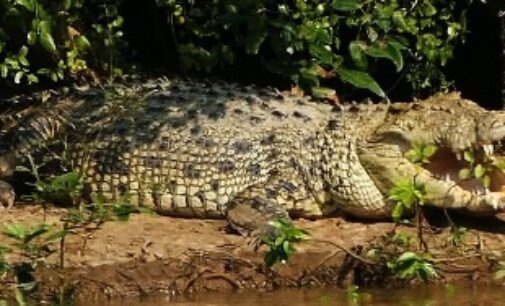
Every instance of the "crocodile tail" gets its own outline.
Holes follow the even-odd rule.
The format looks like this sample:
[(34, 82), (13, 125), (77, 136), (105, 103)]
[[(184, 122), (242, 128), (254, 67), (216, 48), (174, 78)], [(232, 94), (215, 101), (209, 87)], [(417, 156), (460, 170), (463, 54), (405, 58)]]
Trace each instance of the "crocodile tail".
[(0, 177), (7, 178), (11, 176), (18, 162), (23, 160), (30, 154), (35, 152), (46, 144), (68, 126), (72, 126), (68, 119), (71, 111), (75, 103), (66, 103), (64, 100), (49, 107), (44, 106), (28, 112), (26, 117), (21, 119), (10, 127), (3, 137), (0, 150)]

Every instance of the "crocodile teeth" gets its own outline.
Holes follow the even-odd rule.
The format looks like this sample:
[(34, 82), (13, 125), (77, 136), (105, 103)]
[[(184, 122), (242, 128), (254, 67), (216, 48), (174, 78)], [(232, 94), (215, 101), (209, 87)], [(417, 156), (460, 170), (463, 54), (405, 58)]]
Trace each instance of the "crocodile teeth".
[(451, 182), (452, 181), (449, 174), (446, 174), (444, 179), (446, 183), (447, 182)]
[(491, 143), (490, 145), (483, 145), (483, 149), (486, 155), (490, 156), (494, 154), (494, 147)]
[(487, 201), (489, 202), (492, 207), (496, 210), (499, 208), (499, 200), (494, 197), (488, 197)]

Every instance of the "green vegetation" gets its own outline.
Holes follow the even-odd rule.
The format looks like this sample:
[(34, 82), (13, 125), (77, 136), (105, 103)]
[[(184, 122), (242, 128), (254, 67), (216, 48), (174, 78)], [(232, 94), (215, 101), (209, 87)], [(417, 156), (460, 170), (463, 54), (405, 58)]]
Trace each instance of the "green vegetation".
[[(213, 72), (240, 65), (252, 59), (265, 69), (319, 96), (330, 96), (345, 83), (368, 90), (384, 98), (388, 91), (380, 83), (381, 73), (385, 68), (396, 74), (397, 81), (405, 78), (416, 94), (448, 88), (450, 83), (441, 70), (453, 56), (455, 46), (461, 42), (466, 30), (466, 12), (472, 0), (458, 1), (427, 0), (415, 2), (394, 0), (378, 1), (367, 0), (299, 1), (280, 3), (269, 0), (217, 1), (162, 0), (154, 10), (168, 13), (168, 34), (161, 30), (159, 39), (171, 38), (173, 54), (178, 54), (179, 68), (188, 71)], [(97, 75), (111, 81), (129, 67), (123, 59), (133, 52), (124, 52), (129, 37), (124, 35), (123, 24), (128, 21), (128, 14), (120, 10), (124, 0), (101, 1), (65, 0), (59, 1), (37, 0), (0, 0), (0, 75), (7, 83), (32, 84), (41, 80), (58, 82), (66, 78), (96, 80)], [(143, 23), (138, 23), (133, 30), (142, 33), (148, 30)]]
[(499, 265), (498, 269), (496, 270), (494, 275), (495, 277), (495, 279), (500, 280), (505, 279), (505, 262), (500, 262)]
[(390, 199), (396, 202), (395, 206), (392, 212), (392, 217), (395, 222), (400, 221), (402, 217), (411, 212), (417, 210), (418, 206), (423, 205), (425, 200), (426, 192), (425, 187), (423, 184), (415, 182), (411, 180), (403, 180), (396, 183), (390, 191), (389, 196)]
[(297, 1), (282, 3), (267, 0), (255, 1), (232, 1), (222, 0), (202, 3), (192, 0), (164, 0), (165, 5), (170, 8), (172, 25), (182, 68), (211, 71), (222, 66), (229, 66), (244, 56), (254, 56), (267, 69), (283, 76), (313, 92), (320, 92), (321, 79), (338, 79), (353, 86), (366, 89), (382, 97), (387, 94), (374, 79), (382, 62), (389, 62), (400, 78), (405, 76), (415, 91), (430, 88), (435, 90), (448, 87), (448, 83), (440, 69), (452, 58), (454, 47), (465, 32), (465, 10), (471, 2), (427, 0), (418, 2), (392, 0), (382, 1), (361, 0)]
[(287, 221), (279, 219), (280, 220), (274, 220), (268, 224), (273, 227), (271, 232), (264, 235), (261, 239), (261, 244), (265, 244), (269, 247), (269, 251), (265, 255), (264, 262), (267, 267), (271, 267), (278, 262), (286, 262), (295, 251), (294, 244), (310, 238), (308, 232), (302, 229), (297, 228), (291, 223)]
[(67, 78), (76, 79), (88, 73), (90, 68), (99, 72), (108, 72), (112, 76), (117, 73), (115, 66), (115, 51), (118, 45), (115, 40), (121, 37), (122, 33), (119, 29), (122, 24), (122, 20), (118, 13), (119, 1), (108, 1), (106, 5), (98, 1), (69, 0), (59, 1), (35, 0), (1, 0), (0, 5), (0, 77), (9, 80), (16, 84), (29, 84), (38, 83), (41, 78), (57, 82)]
[(371, 301), (372, 299), (372, 295), (368, 293), (360, 292), (358, 286), (352, 285), (346, 291), (347, 303), (350, 305), (360, 305), (360, 303), (367, 303)]
[(416, 278), (422, 279), (423, 281), (427, 281), (434, 278), (438, 277), (437, 273), (430, 261), (430, 256), (426, 255), (420, 255), (414, 252), (407, 251), (395, 258), (390, 259), (387, 263), (387, 267), (391, 270), (394, 275), (403, 280), (408, 280)]
[(494, 171), (501, 171), (505, 170), (505, 161), (501, 159), (495, 157), (489, 152), (482, 152), (482, 154), (477, 154), (477, 152), (472, 151), (468, 150), (463, 153), (463, 158), (467, 163), (467, 167), (461, 169), (459, 173), (459, 178), (463, 180), (476, 179), (482, 183), (485, 188), (489, 188), (491, 182), (491, 178), (490, 173)]
[[(31, 293), (37, 284), (31, 274), (38, 265), (52, 266), (64, 269), (65, 255), (65, 243), (67, 235), (88, 233), (82, 237), (87, 239), (90, 230), (97, 229), (104, 223), (108, 221), (128, 221), (130, 214), (140, 211), (137, 207), (132, 206), (126, 197), (112, 203), (95, 195), (91, 204), (85, 204), (80, 202), (82, 186), (80, 176), (73, 172), (66, 173), (49, 178), (43, 179), (38, 175), (38, 168), (30, 157), (31, 169), (25, 168), (21, 170), (30, 172), (36, 179), (34, 192), (30, 197), (38, 201), (49, 202), (69, 203), (73, 205), (62, 219), (61, 226), (52, 226), (45, 223), (41, 223), (30, 227), (19, 223), (6, 224), (1, 234), (10, 240), (8, 246), (0, 246), (0, 280), (9, 276), (14, 277), (15, 282), (14, 295), (18, 305), (27, 305), (25, 298), (25, 293)], [(50, 264), (46, 261), (49, 256), (57, 251), (56, 243), (59, 249), (58, 265)], [(6, 253), (21, 258), (18, 263), (12, 266), (5, 261)], [(59, 296), (55, 296), (56, 301), (66, 299), (66, 292), (60, 292)], [(69, 288), (59, 288), (64, 291)]]

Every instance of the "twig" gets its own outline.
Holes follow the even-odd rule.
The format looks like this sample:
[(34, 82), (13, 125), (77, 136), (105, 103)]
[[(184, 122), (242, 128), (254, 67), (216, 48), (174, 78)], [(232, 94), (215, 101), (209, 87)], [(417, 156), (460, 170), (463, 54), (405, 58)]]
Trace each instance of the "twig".
[[(327, 240), (317, 239), (311, 239), (310, 241), (329, 244), (336, 247), (337, 248), (346, 253), (350, 256), (362, 262), (371, 265), (373, 265), (377, 263), (373, 261), (371, 261), (359, 255), (347, 248), (335, 242)], [(322, 260), (324, 261), (329, 259), (337, 254), (339, 252), (333, 252), (333, 253), (327, 256)], [(321, 262), (318, 266), (322, 264), (322, 262)]]
[(475, 257), (480, 257), (481, 255), (480, 253), (476, 253), (474, 254), (473, 254), (461, 256), (449, 258), (443, 258), (431, 259), (431, 261), (435, 263), (448, 262), (453, 262), (462, 260)]
[(239, 289), (241, 288), (240, 284), (235, 280), (223, 274), (215, 273), (213, 274), (211, 274), (203, 276), (206, 280), (213, 279), (222, 279), (226, 281), (231, 284), (234, 288)]

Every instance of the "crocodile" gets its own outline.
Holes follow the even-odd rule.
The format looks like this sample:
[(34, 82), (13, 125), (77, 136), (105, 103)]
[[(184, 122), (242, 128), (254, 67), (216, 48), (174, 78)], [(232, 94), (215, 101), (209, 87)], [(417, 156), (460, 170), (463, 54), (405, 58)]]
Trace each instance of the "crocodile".
[[(58, 94), (41, 96), (30, 101), (22, 116), (15, 110), (20, 98), (14, 104), (5, 100), (0, 122), (1, 126), (0, 177), (10, 177), (15, 166), (26, 162), (26, 157), (35, 154), (55, 154), (55, 149), (46, 144), (56, 142), (72, 168), (82, 175), (83, 191), (86, 195), (99, 194), (112, 202), (127, 196), (130, 203), (152, 208), (162, 215), (208, 218), (228, 218), (233, 227), (246, 234), (254, 231), (273, 218), (305, 217), (316, 218), (341, 213), (361, 218), (374, 220), (390, 218), (394, 204), (389, 198), (389, 189), (403, 179), (413, 179), (427, 187), (426, 205), (447, 209), (454, 209), (477, 215), (493, 215), (505, 210), (505, 176), (499, 171), (490, 172), (492, 184), (485, 188), (475, 180), (460, 180), (457, 173), (465, 164), (462, 154), (470, 149), (477, 156), (500, 156), (501, 141), (505, 136), (505, 112), (486, 110), (456, 93), (434, 96), (425, 100), (408, 103), (351, 103), (343, 105), (323, 102), (267, 87), (239, 85), (220, 81), (203, 81), (161, 78), (149, 80), (129, 80), (109, 88), (71, 89)], [(425, 165), (419, 166), (404, 156), (415, 144), (435, 144), (438, 150)]]

